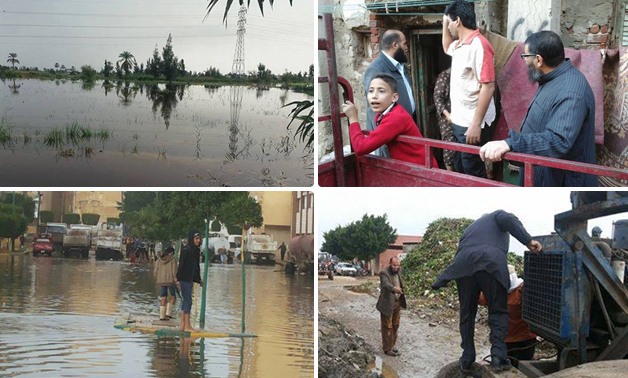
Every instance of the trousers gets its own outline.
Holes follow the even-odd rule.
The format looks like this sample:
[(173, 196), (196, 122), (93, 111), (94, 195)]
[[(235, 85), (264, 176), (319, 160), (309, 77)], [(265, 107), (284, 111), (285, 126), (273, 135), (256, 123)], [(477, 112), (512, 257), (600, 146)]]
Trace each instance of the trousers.
[(397, 338), (397, 334), (400, 323), (400, 312), (401, 308), (400, 304), (400, 300), (396, 300), (393, 306), (393, 311), (391, 316), (386, 316), (380, 313), (381, 325), (382, 341), (384, 353), (389, 352), (394, 348)]
[(460, 320), (459, 324), (463, 351), (460, 363), (465, 368), (469, 368), (476, 358), (476, 354), (474, 342), (474, 331), (480, 291), (486, 296), (488, 304), (490, 334), (489, 339), (491, 346), (491, 359), (507, 360), (507, 350), (505, 339), (508, 329), (507, 289), (502, 286), (492, 275), (485, 271), (479, 271), (472, 276), (460, 278), (456, 280), (460, 305)]

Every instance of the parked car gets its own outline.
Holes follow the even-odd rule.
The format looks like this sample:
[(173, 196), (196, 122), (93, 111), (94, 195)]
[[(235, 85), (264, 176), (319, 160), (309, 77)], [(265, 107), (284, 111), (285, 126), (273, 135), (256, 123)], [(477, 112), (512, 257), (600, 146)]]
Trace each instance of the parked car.
[(341, 262), (340, 262), (335, 265), (335, 270), (336, 274), (340, 275), (349, 276), (355, 276), (357, 275), (357, 271), (353, 265), (349, 263)]
[(45, 234), (43, 235), (38, 235), (34, 238), (33, 243), (33, 248), (32, 250), (33, 256), (38, 256), (44, 254), (51, 257), (54, 247), (52, 240), (52, 234)]

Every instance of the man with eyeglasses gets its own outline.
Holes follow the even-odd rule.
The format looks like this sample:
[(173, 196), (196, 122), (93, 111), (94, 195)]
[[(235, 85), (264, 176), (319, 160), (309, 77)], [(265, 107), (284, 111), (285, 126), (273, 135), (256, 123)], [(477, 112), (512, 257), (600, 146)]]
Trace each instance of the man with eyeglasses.
[[(539, 84), (522, 125), (520, 133), (510, 129), (508, 138), (501, 141), (493, 141), (486, 144), (480, 149), (481, 160), (499, 161), (506, 152), (512, 151), (568, 160), (595, 164), (595, 99), (591, 88), (584, 75), (573, 65), (569, 59), (565, 59), (563, 43), (557, 34), (551, 31), (542, 31), (530, 35), (525, 42), (524, 53), (520, 55), (528, 67), (528, 75), (530, 80)], [(563, 187), (598, 186), (597, 176), (589, 174), (539, 166), (534, 166), (534, 186)], [(518, 183), (522, 186), (525, 173), (522, 166)]]
[[(450, 116), (454, 137), (458, 143), (475, 145), (479, 146), (489, 141), (492, 136), (491, 123), (495, 120), (496, 113), (493, 97), (495, 86), (494, 51), (489, 41), (481, 34), (476, 24), (476, 17), (473, 6), (469, 1), (455, 0), (446, 7), (443, 17), (442, 46), (446, 54), (452, 57), (450, 92), (451, 106)], [(485, 178), (487, 177), (485, 163), (475, 154), (455, 152), (453, 162), (455, 171)]]

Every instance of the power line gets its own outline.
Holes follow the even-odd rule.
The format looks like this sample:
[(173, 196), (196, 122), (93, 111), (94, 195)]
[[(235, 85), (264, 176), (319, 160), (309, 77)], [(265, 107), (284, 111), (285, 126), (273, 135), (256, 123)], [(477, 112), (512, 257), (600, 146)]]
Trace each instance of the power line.
[(202, 20), (203, 15), (196, 14), (194, 15), (154, 15), (150, 14), (142, 15), (120, 14), (112, 14), (80, 13), (65, 13), (45, 12), (23, 11), (8, 11), (4, 10), (1, 14), (16, 14), (39, 15), (69, 16), (94, 17), (104, 17), (127, 18), (152, 18), (156, 17), (173, 18), (186, 18), (197, 17)]
[(205, 25), (201, 24), (195, 25), (173, 25), (151, 26), (112, 26), (110, 25), (106, 26), (84, 25), (61, 25), (39, 24), (0, 24), (0, 27), (6, 26), (11, 27), (35, 27), (58, 28), (83, 28), (106, 29), (144, 29), (167, 28), (196, 28), (205, 26), (209, 26), (218, 27), (218, 25)]

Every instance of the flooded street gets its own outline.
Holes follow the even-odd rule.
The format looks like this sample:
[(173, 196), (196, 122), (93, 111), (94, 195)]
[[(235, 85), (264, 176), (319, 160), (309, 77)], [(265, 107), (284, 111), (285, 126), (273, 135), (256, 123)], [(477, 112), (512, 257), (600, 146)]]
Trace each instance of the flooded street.
[(0, 87), (0, 157), (3, 169), (2, 182), (14, 186), (105, 186), (109, 187), (132, 186), (228, 186), (232, 187), (311, 186), (313, 182), (313, 151), (307, 149), (294, 134), (298, 124), (287, 127), (292, 106), (283, 106), (294, 101), (312, 100), (311, 96), (286, 89), (272, 88), (261, 89), (243, 86), (219, 86), (160, 84), (142, 84), (127, 82), (96, 82), (88, 86), (81, 82), (26, 79), (4, 80)]
[[(88, 260), (40, 257), (34, 258), (29, 254), (0, 253), (0, 371), (7, 376), (40, 377), (44, 376), (181, 377), (193, 376), (230, 377), (277, 377), (310, 377), (314, 376), (314, 284), (312, 276), (285, 276), (280, 266), (272, 267), (246, 266), (245, 332), (256, 334), (257, 338), (209, 338), (205, 339), (171, 338), (129, 332), (113, 328), (116, 318), (123, 313), (159, 316), (158, 292), (152, 274), (152, 265), (94, 260), (93, 251)], [(214, 265), (209, 269), (205, 331), (238, 333), (242, 331), (242, 286), (241, 265)], [(198, 327), (200, 299), (196, 298), (192, 312), (193, 326)], [(200, 287), (194, 294), (200, 297)], [(181, 302), (177, 299), (177, 311)]]

